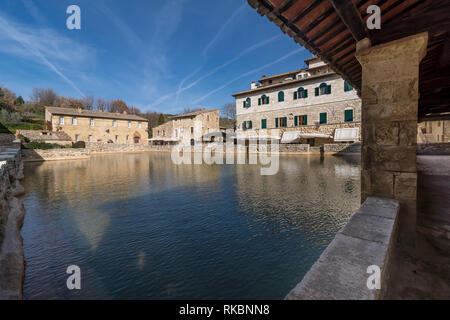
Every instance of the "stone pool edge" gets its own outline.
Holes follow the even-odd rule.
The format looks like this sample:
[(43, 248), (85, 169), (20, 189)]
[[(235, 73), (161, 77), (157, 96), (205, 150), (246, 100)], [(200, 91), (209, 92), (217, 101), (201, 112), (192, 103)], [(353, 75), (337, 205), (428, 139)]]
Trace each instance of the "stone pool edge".
[(23, 173), (23, 163), (21, 153), (20, 144), (15, 143), (11, 146), (3, 147), (0, 153), (0, 240), (0, 300), (14, 300), (23, 299), (23, 287), (25, 275), (25, 262), (24, 255), (23, 240), (20, 234), (25, 216), (25, 209), (22, 201), (18, 197), (24, 194), (24, 189), (20, 182), (24, 178)]

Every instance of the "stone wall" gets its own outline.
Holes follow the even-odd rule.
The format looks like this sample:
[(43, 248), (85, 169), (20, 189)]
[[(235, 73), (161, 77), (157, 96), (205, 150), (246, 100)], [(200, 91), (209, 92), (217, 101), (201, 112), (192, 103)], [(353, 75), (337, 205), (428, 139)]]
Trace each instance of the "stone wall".
[(51, 149), (47, 150), (29, 149), (23, 149), (22, 152), (23, 161), (31, 162), (34, 161), (65, 160), (89, 158), (90, 154), (89, 150), (85, 149), (71, 148), (66, 148), (62, 149)]
[(361, 151), (361, 143), (346, 144), (342, 143), (338, 143), (336, 144), (324, 144), (324, 152), (327, 153), (347, 154), (352, 153), (360, 153)]
[(24, 254), (20, 232), (25, 214), (25, 210), (21, 201), (16, 197), (24, 193), (24, 189), (19, 182), (23, 177), (23, 167), (20, 150), (20, 145), (9, 147), (0, 147), (0, 300), (9, 299), (23, 299), (23, 284), (25, 271), (24, 262)]
[(147, 145), (141, 144), (119, 144), (111, 143), (113, 144), (98, 143), (95, 142), (91, 143), (86, 143), (86, 148), (89, 153), (104, 153), (129, 152), (152, 151), (154, 150), (153, 146), (146, 144)]
[[(287, 295), (286, 300), (369, 300), (382, 299), (386, 291), (386, 286), (390, 273), (390, 257), (395, 240), (398, 221), (399, 203), (395, 200), (372, 197), (368, 197), (362, 206), (352, 217), (344, 228), (340, 230), (334, 239), (298, 285)], [(369, 289), (367, 285), (370, 274), (366, 272), (368, 267), (374, 265), (380, 267), (380, 289)]]
[(427, 144), (418, 144), (417, 147), (417, 154), (420, 155), (450, 155), (450, 143), (429, 143)]
[(16, 139), (14, 134), (4, 133), (0, 133), (0, 146), (3, 146), (12, 145), (14, 140)]

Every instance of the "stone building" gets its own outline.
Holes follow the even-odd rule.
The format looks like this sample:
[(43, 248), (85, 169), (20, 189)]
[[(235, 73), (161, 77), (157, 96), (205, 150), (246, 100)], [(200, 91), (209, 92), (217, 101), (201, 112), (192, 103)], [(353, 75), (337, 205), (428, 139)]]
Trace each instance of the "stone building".
[(148, 144), (148, 120), (138, 116), (125, 113), (113, 113), (70, 108), (50, 107), (46, 107), (45, 112), (45, 121), (48, 127), (50, 124), (52, 131), (63, 131), (75, 142), (79, 141), (127, 144)]
[(308, 143), (312, 145), (327, 142), (332, 142), (336, 129), (347, 128), (356, 128), (357, 136), (353, 140), (359, 140), (359, 132), (361, 117), (361, 100), (354, 89), (322, 61), (316, 57), (305, 60), (307, 68), (267, 77), (263, 76), (259, 81), (259, 85), (252, 81), (251, 89), (233, 94), (236, 100), (237, 131), (245, 136), (254, 134), (263, 128), (270, 136), (271, 129), (278, 129), (282, 134), (287, 131), (295, 131), (299, 142)]
[(219, 117), (219, 110), (207, 110), (203, 109), (198, 111), (171, 117), (169, 121), (159, 126), (152, 129), (153, 137), (150, 141), (154, 144), (173, 144), (178, 143), (184, 145), (194, 145), (199, 142), (202, 141), (204, 136), (210, 133), (220, 132)]
[(436, 121), (425, 121), (418, 124), (419, 131), (418, 132), (418, 142), (423, 143), (435, 143), (450, 142), (450, 120), (440, 120)]

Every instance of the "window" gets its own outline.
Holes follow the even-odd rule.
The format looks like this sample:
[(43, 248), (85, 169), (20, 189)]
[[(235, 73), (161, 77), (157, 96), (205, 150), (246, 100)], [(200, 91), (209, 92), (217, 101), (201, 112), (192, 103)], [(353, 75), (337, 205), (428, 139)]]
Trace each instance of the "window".
[(117, 144), (119, 140), (119, 136), (117, 134), (115, 137), (115, 141)]
[[(129, 121), (128, 124), (128, 128), (131, 128), (131, 121)], [(159, 134), (159, 133), (158, 132), (158, 134)]]
[(59, 124), (62, 125), (64, 124), (64, 117), (60, 116), (59, 119)]
[(160, 134), (160, 130), (157, 130), (157, 134), (159, 137)]
[(320, 113), (319, 118), (319, 123), (322, 124), (326, 124), (327, 122), (327, 113)]
[(191, 134), (195, 133), (194, 132), (194, 127), (191, 127)]
[(326, 83), (323, 83), (319, 85), (321, 86), (315, 88), (315, 96), (323, 95), (327, 94), (331, 94), (331, 85), (327, 85)]
[(242, 125), (243, 130), (252, 129), (252, 121), (244, 121)]
[(350, 110), (345, 110), (345, 122), (352, 122), (353, 120), (353, 109), (348, 109)]
[(90, 126), (94, 126), (94, 119), (90, 119)]
[(92, 135), (89, 135), (89, 142), (92, 142), (93, 140), (93, 139)]
[(138, 124), (138, 128), (142, 128), (142, 123), (140, 121)]
[(243, 101), (243, 107), (246, 108), (250, 107), (251, 105), (251, 100), (252, 99), (248, 98), (247, 99)]
[(258, 105), (270, 104), (269, 103), (269, 97), (265, 95), (262, 95), (264, 96), (260, 96), (262, 97), (258, 99)]
[(79, 136), (77, 133), (75, 136), (75, 142), (78, 142), (79, 140)]
[(166, 136), (166, 133), (164, 129), (163, 132), (163, 136)]
[(294, 119), (294, 125), (296, 126), (303, 125), (307, 125), (307, 115), (302, 115), (298, 116), (295, 116)]
[(115, 120), (113, 120), (113, 127), (117, 127), (117, 121)]
[(279, 118), (275, 118), (275, 126), (276, 128), (283, 127), (287, 127), (287, 117), (281, 117)]
[(126, 141), (128, 144), (129, 139), (129, 135), (126, 135)]
[(266, 119), (262, 119), (261, 122), (261, 127), (262, 129), (266, 129), (267, 127), (267, 120)]
[(306, 90), (302, 87), (301, 87), (299, 88), (298, 89), (298, 90), (294, 92), (294, 100), (303, 98), (307, 98), (308, 94), (308, 91)]
[(77, 118), (73, 117), (72, 120), (72, 125), (77, 125)]
[(353, 90), (353, 87), (346, 81), (344, 81), (344, 90), (345, 92)]
[(278, 102), (284, 102), (284, 92), (282, 91), (281, 90), (278, 94)]

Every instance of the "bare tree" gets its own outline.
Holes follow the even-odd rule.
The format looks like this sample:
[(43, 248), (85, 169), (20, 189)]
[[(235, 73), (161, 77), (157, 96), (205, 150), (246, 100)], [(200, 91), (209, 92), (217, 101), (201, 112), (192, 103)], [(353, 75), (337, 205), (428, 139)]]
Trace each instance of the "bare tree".
[(226, 103), (220, 110), (221, 115), (222, 117), (234, 120), (236, 120), (236, 110), (235, 103)]
[(94, 96), (92, 95), (87, 95), (81, 99), (82, 108), (88, 110), (93, 110), (94, 108)]
[(116, 112), (123, 113), (124, 111), (128, 112), (129, 110), (128, 106), (127, 105), (124, 101), (120, 99), (116, 99), (111, 102), (110, 108), (109, 112)]
[(189, 113), (204, 110), (201, 108), (191, 108), (187, 107), (185, 108), (184, 109), (184, 110), (182, 114), (186, 114)]
[(55, 106), (58, 98), (58, 95), (51, 89), (34, 88), (31, 95), (30, 99), (34, 102), (44, 106)]

